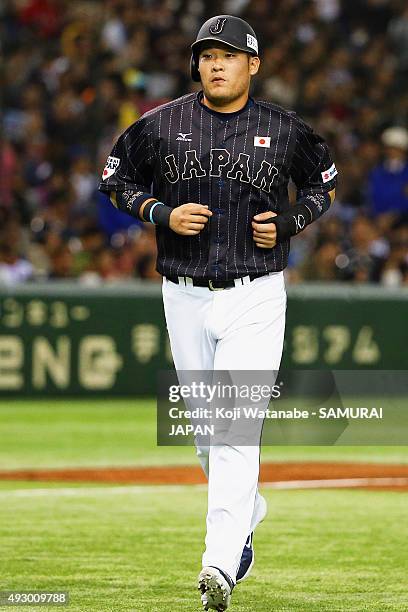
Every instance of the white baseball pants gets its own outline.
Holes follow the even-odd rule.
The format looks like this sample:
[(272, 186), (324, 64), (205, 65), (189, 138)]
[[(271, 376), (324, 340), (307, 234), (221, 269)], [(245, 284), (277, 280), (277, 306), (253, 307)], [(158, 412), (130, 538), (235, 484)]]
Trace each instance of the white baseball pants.
[[(279, 370), (283, 347), (286, 305), (286, 296), (283, 273), (277, 272), (255, 279), (225, 290), (211, 291), (207, 288), (196, 287), (180, 278), (180, 285), (163, 278), (163, 302), (172, 353), (176, 370), (224, 370), (233, 371), (252, 370), (275, 371)], [(260, 451), (259, 446), (242, 446), (221, 445), (206, 447), (197, 447), (197, 454), (208, 479), (208, 501), (206, 547), (202, 560), (203, 566), (216, 566), (229, 574), (234, 581), (246, 539), (262, 518), (257, 500), (257, 489)]]

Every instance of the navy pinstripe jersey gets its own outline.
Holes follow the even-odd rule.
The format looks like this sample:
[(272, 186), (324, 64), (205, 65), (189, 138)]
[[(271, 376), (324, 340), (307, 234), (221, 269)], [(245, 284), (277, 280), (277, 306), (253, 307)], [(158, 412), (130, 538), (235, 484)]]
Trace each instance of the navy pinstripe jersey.
[(156, 226), (158, 252), (157, 269), (161, 274), (220, 280), (227, 280), (251, 274), (256, 275), (284, 269), (288, 260), (289, 240), (271, 249), (261, 249), (254, 243), (251, 222), (255, 214), (267, 211), (281, 212), (289, 209), (288, 184), (290, 178), (296, 185), (298, 198), (310, 194), (328, 192), (334, 188), (337, 174), (327, 146), (322, 138), (293, 113), (271, 103), (250, 99), (243, 109), (234, 113), (216, 113), (202, 104), (202, 92), (186, 95), (146, 113), (119, 137), (108, 159), (99, 188), (105, 192), (133, 189), (149, 193), (168, 206), (174, 207), (187, 203), (207, 204), (214, 214), (197, 236), (182, 236), (165, 227)]

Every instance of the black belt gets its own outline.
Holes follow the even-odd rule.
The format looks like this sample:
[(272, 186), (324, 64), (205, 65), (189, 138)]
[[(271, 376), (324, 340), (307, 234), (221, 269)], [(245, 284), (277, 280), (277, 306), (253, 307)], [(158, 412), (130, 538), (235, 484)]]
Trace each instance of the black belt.
[(265, 274), (253, 275), (248, 275), (242, 278), (220, 281), (208, 279), (198, 278), (171, 276), (166, 275), (166, 279), (176, 284), (184, 283), (185, 286), (191, 285), (197, 287), (205, 287), (213, 291), (226, 289), (246, 284), (248, 278), (251, 283), (254, 279), (270, 274), (265, 272)]

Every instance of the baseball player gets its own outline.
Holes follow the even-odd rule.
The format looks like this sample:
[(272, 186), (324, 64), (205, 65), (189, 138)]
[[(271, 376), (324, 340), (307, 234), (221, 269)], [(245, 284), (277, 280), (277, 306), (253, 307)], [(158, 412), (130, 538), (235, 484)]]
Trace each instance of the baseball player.
[[(333, 200), (337, 172), (325, 142), (293, 112), (249, 96), (250, 80), (258, 72), (260, 65), (257, 36), (249, 24), (235, 16), (221, 15), (205, 21), (192, 45), (191, 72), (193, 81), (202, 81), (199, 93), (190, 93), (146, 113), (119, 137), (104, 168), (100, 187), (118, 209), (155, 226), (158, 250), (157, 269), (163, 276), (163, 298), (166, 321), (176, 370), (240, 371), (245, 370), (277, 371), (280, 365), (284, 335), (286, 300), (283, 271), (287, 264), (290, 239), (316, 220), (328, 209)], [(257, 489), (259, 470), (259, 446), (220, 445), (198, 446), (197, 453), (208, 479), (208, 503), (206, 543), (198, 584), (204, 609), (227, 610), (235, 584), (246, 578), (253, 564), (252, 533), (266, 514), (266, 502)], [(297, 202), (290, 206), (288, 198), (288, 183), (291, 178), (297, 189)]]

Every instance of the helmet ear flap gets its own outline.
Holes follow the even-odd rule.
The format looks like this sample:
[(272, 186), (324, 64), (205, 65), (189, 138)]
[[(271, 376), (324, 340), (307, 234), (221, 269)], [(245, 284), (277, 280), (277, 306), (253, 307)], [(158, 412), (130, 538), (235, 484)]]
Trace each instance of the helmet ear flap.
[(197, 60), (195, 55), (196, 54), (192, 53), (190, 63), (191, 76), (192, 80), (196, 82), (200, 82), (200, 75), (197, 64)]

